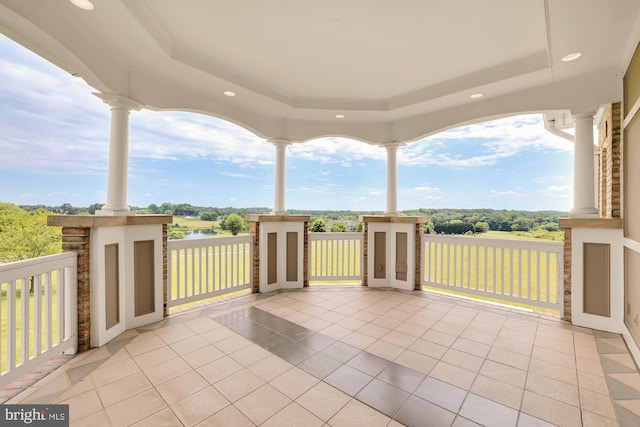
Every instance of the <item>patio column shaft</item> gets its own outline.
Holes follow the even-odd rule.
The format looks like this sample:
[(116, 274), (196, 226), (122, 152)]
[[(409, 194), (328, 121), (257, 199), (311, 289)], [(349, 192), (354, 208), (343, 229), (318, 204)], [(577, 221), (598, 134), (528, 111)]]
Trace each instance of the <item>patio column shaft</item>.
[(396, 143), (384, 144), (387, 151), (387, 165), (386, 188), (386, 203), (385, 216), (398, 216), (397, 199), (397, 151), (399, 144)]
[(129, 133), (129, 114), (131, 110), (138, 110), (143, 106), (127, 98), (116, 95), (99, 93), (95, 94), (111, 107), (111, 120), (107, 188), (106, 203), (101, 210), (96, 212), (99, 215), (132, 215), (127, 202)]
[(570, 217), (575, 218), (599, 218), (599, 213), (595, 206), (594, 143), (593, 120), (595, 114), (592, 113), (574, 115), (575, 125), (574, 158), (574, 202), (573, 207), (570, 212)]
[(290, 141), (284, 140), (272, 140), (271, 143), (275, 145), (276, 149), (275, 181), (274, 190), (274, 200), (273, 215), (286, 215), (287, 213), (285, 207), (285, 189), (286, 171), (285, 167), (286, 161), (286, 147), (290, 145)]

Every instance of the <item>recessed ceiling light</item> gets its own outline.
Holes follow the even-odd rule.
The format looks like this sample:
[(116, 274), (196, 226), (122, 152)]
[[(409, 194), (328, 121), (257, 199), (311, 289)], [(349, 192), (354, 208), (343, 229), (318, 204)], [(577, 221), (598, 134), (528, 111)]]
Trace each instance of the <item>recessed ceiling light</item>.
[(483, 95), (482, 93), (478, 93), (470, 95), (470, 98), (473, 99), (478, 99), (484, 96)]
[(568, 62), (573, 61), (581, 57), (582, 53), (580, 52), (573, 52), (561, 58), (562, 61), (564, 62)]
[(345, 115), (343, 114), (336, 114), (335, 116), (336, 118), (341, 119), (345, 117)]
[(233, 97), (237, 94), (235, 92), (231, 91), (225, 91), (224, 94), (225, 95), (229, 97)]
[(94, 7), (93, 3), (89, 0), (69, 0), (76, 6), (84, 10), (92, 10), (95, 8)]

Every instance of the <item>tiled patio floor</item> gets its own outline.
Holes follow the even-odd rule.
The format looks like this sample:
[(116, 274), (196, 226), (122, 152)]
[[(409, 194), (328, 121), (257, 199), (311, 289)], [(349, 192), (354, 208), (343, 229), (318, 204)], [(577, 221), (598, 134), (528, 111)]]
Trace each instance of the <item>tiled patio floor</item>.
[(640, 425), (640, 375), (620, 336), (572, 326), (551, 318), (428, 292), (404, 292), (335, 286), (250, 296), (178, 314), (156, 324), (128, 331), (104, 347), (81, 354), (7, 403), (69, 403), (72, 425), (101, 426), (149, 425), (250, 426), (388, 426), (400, 425), (431, 426), (591, 426)]

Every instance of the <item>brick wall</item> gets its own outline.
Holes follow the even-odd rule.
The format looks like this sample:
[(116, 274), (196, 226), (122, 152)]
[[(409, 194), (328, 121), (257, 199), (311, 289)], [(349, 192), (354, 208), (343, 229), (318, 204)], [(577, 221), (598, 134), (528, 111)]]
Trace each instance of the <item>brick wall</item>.
[(621, 212), (621, 192), (621, 103), (616, 103), (606, 108), (605, 112), (598, 126), (598, 148), (600, 157), (599, 172), (599, 183), (598, 206), (601, 217), (606, 218), (620, 218)]

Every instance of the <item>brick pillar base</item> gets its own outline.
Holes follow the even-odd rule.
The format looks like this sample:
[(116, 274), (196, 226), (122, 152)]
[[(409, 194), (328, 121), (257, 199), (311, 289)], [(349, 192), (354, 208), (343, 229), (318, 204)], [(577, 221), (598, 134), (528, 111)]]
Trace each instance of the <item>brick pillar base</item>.
[(309, 267), (309, 249), (308, 222), (304, 222), (303, 225), (303, 287), (309, 287), (309, 274), (310, 276)]
[(572, 247), (572, 239), (571, 241), (572, 232), (571, 228), (565, 228), (564, 233), (564, 284), (563, 282), (564, 290), (563, 294), (564, 298), (564, 312), (563, 319), (569, 322), (573, 321), (572, 320), (571, 282), (572, 255), (571, 257)]
[(162, 227), (163, 258), (163, 317), (169, 317), (168, 296), (168, 245), (167, 224), (163, 224)]
[(70, 227), (62, 227), (62, 246), (63, 252), (76, 252), (78, 256), (77, 261), (77, 330), (78, 342), (77, 344), (78, 352), (82, 352), (90, 349), (90, 333), (91, 329), (90, 310), (90, 228)]
[(253, 282), (252, 293), (259, 293), (260, 267), (260, 256), (259, 249), (260, 245), (259, 236), (259, 221), (249, 221), (249, 232), (253, 237), (253, 248), (252, 271), (252, 280)]
[(362, 278), (362, 286), (368, 286), (368, 254), (369, 250), (368, 237), (368, 222), (366, 222), (361, 220), (363, 227), (362, 231), (363, 233), (363, 260), (362, 265), (363, 271), (361, 272)]
[(414, 290), (422, 290), (421, 281), (421, 274), (422, 268), (421, 254), (422, 236), (424, 232), (424, 223), (417, 223), (415, 229), (415, 276), (414, 280), (415, 284)]

